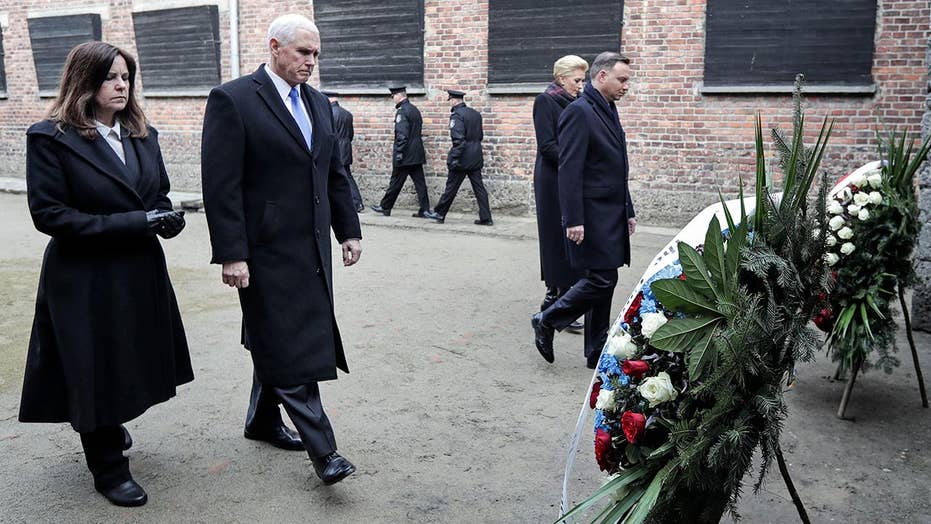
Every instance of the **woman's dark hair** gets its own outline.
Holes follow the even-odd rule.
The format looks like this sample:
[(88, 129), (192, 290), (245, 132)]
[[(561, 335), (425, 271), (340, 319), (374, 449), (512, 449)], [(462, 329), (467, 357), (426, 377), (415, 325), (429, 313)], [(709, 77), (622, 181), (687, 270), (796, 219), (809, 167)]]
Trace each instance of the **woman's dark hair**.
[(134, 58), (123, 50), (105, 42), (93, 41), (77, 45), (70, 51), (65, 63), (60, 84), (59, 94), (49, 111), (48, 117), (56, 122), (61, 130), (66, 126), (73, 128), (84, 137), (92, 140), (97, 138), (94, 110), (95, 99), (97, 92), (106, 79), (113, 62), (118, 55), (123, 57), (127, 65), (129, 76), (129, 87), (126, 107), (116, 114), (116, 118), (129, 132), (131, 136), (141, 138), (147, 136), (146, 118), (136, 98), (135, 87), (136, 63)]

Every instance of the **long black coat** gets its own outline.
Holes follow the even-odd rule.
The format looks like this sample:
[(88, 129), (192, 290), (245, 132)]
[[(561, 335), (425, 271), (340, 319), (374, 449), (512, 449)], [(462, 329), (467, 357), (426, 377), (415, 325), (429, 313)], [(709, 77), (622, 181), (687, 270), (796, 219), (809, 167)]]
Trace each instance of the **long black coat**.
[(353, 116), (351, 112), (339, 105), (339, 103), (334, 101), (331, 105), (334, 125), (340, 157), (340, 161), (345, 165), (350, 165), (353, 163), (352, 150), (352, 143), (354, 136)]
[(425, 163), (425, 152), (422, 140), (422, 118), (418, 109), (407, 98), (396, 105), (394, 146), (393, 147), (393, 167), (419, 165)]
[(449, 125), (452, 145), (447, 155), (447, 166), (450, 171), (464, 171), (469, 172), (483, 169), (483, 155), (482, 150), (483, 130), (481, 113), (465, 105), (465, 103), (460, 103), (451, 109), (451, 113)]
[(566, 251), (566, 235), (561, 220), (557, 180), (557, 174), (559, 162), (559, 146), (557, 138), (557, 127), (560, 114), (571, 102), (569, 98), (545, 91), (536, 97), (533, 107), (533, 117), (537, 146), (537, 152), (534, 170), (534, 187), (541, 269), (541, 279), (550, 287), (565, 288), (572, 284), (571, 269)]
[(103, 138), (87, 140), (68, 128), (60, 132), (50, 120), (32, 125), (27, 132), (27, 186), (29, 207), (36, 229), (52, 237), (43, 258), (25, 374), (19, 419), (24, 422), (70, 422), (76, 431), (87, 432), (102, 426), (113, 426), (135, 418), (151, 406), (175, 396), (176, 386), (194, 379), (180, 315), (159, 240), (147, 231), (146, 210), (172, 208), (167, 196), (169, 184), (154, 128), (145, 139), (123, 137), (124, 148), (134, 148), (140, 166), (138, 184), (129, 184), (125, 167)]
[(349, 372), (333, 308), (330, 227), (340, 242), (350, 238), (361, 238), (361, 230), (337, 144), (329, 100), (316, 90), (302, 83), (301, 91), (313, 128), (313, 150), (308, 150), (300, 130), (262, 66), (255, 72), (212, 89), (208, 99), (202, 139), (202, 184), (214, 263), (247, 260), (250, 272), (250, 286), (239, 291), (244, 323), (243, 343), (251, 352), (258, 378), (264, 384), (283, 387), (336, 378), (336, 367)]
[(625, 134), (621, 125), (615, 104), (606, 100), (589, 82), (580, 97), (562, 112), (558, 127), (558, 138), (560, 148), (558, 178), (560, 205), (564, 227), (585, 225), (584, 240), (580, 246), (568, 241), (567, 248), (571, 266), (581, 269), (613, 269), (630, 264), (630, 246), (627, 221), (635, 214), (628, 188), (628, 160)]

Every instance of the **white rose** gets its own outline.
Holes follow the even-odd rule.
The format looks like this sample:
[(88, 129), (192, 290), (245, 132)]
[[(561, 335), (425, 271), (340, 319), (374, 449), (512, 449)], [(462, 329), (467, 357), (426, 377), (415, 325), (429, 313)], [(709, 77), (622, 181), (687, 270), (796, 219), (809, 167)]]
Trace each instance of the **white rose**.
[(597, 409), (604, 410), (612, 410), (614, 406), (614, 390), (601, 389), (597, 397), (595, 408)]
[(841, 202), (846, 204), (852, 197), (852, 192), (849, 187), (844, 187), (838, 194), (837, 196), (840, 197)]
[(882, 194), (876, 191), (874, 191), (869, 193), (869, 198), (870, 204), (874, 205), (878, 205), (882, 203), (883, 199)]
[(626, 359), (632, 358), (635, 354), (637, 350), (637, 346), (632, 340), (628, 333), (622, 330), (618, 330), (614, 336), (610, 340), (608, 344), (607, 353), (611, 355), (620, 361)]
[(839, 260), (839, 256), (837, 254), (833, 253), (826, 253), (823, 258), (826, 263), (830, 266), (832, 266), (836, 264)]
[(652, 337), (656, 330), (667, 322), (667, 319), (663, 313), (656, 312), (654, 313), (645, 313), (641, 319), (641, 333), (648, 338)]
[(863, 187), (867, 180), (863, 174), (855, 174), (849, 179), (849, 183), (858, 187)]
[(864, 221), (869, 219), (870, 214), (868, 210), (864, 208), (859, 211), (858, 215), (857, 215), (859, 220)]
[(853, 196), (854, 202), (862, 207), (870, 203), (870, 199), (869, 194), (864, 191), (858, 192)]
[(667, 372), (660, 372), (657, 376), (646, 378), (638, 388), (639, 392), (644, 399), (648, 401), (650, 407), (654, 407), (660, 403), (673, 400), (677, 397), (678, 393), (672, 385), (670, 377)]
[(853, 216), (858, 214), (861, 208), (862, 207), (856, 204), (849, 204), (846, 209), (849, 214)]
[(836, 231), (842, 228), (846, 223), (845, 219), (840, 216), (834, 216), (829, 222), (829, 226), (832, 231)]
[(836, 245), (837, 241), (836, 237), (832, 235), (828, 235), (826, 238), (825, 242), (827, 246), (832, 246)]
[(815, 228), (812, 232), (812, 238), (816, 239), (820, 237), (821, 233), (821, 231), (819, 228)]
[(834, 215), (841, 215), (844, 211), (844, 207), (838, 201), (834, 200), (827, 206), (827, 212)]
[(881, 187), (882, 183), (882, 177), (881, 172), (877, 171), (867, 177), (870, 186), (877, 189)]
[(853, 237), (853, 232), (851, 228), (849, 227), (845, 227), (838, 231), (837, 235), (840, 239), (847, 240)]
[(849, 242), (845, 242), (840, 248), (840, 252), (845, 255), (849, 255), (850, 254), (856, 249), (854, 244)]

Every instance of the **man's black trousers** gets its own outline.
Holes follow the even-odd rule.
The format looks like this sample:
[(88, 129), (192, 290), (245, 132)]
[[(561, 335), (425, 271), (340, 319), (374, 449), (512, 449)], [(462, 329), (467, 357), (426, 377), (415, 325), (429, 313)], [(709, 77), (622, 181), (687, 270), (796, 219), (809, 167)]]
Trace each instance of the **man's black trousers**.
[(607, 338), (611, 320), (611, 306), (613, 295), (618, 279), (617, 269), (588, 269), (583, 276), (563, 295), (542, 313), (542, 324), (561, 331), (583, 314), (585, 315), (584, 337), (585, 341), (585, 355), (589, 363), (596, 363)]
[(397, 166), (393, 169), (387, 190), (380, 204), (383, 209), (388, 210), (392, 209), (399, 195), (408, 176), (412, 179), (417, 194), (419, 206), (419, 212), (422, 213), (430, 210), (430, 206), (422, 164), (406, 166)]
[(434, 208), (434, 212), (441, 216), (445, 216), (450, 208), (464, 179), (468, 177), (477, 201), (479, 212), (479, 219), (485, 221), (492, 220), (489, 202), (488, 194), (482, 179), (481, 170), (469, 171), (453, 171), (449, 171), (446, 186), (444, 192), (439, 201)]

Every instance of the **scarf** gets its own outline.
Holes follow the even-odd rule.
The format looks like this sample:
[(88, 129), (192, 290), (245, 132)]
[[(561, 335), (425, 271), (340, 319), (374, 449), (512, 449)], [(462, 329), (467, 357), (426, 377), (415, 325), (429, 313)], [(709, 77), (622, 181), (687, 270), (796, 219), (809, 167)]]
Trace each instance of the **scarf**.
[(561, 86), (555, 83), (552, 83), (546, 88), (545, 93), (555, 99), (563, 109), (576, 99)]

